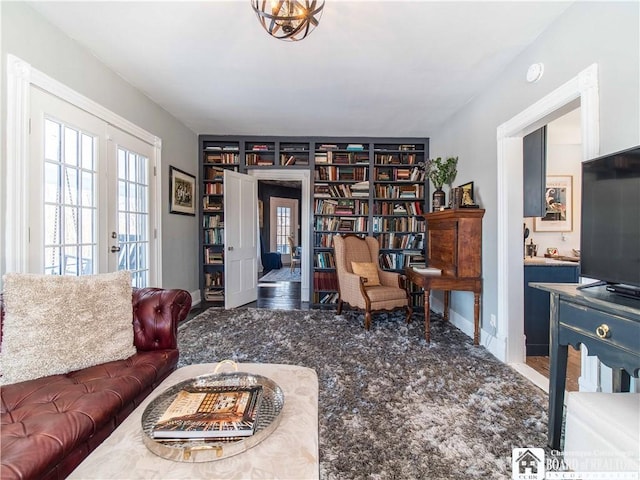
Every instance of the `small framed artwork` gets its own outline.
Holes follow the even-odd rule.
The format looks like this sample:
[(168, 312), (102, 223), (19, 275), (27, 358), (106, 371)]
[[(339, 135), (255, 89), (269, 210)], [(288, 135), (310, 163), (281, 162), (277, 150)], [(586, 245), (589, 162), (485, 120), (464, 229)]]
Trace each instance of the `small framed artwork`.
[(572, 176), (546, 176), (545, 199), (545, 216), (534, 218), (534, 231), (545, 232), (572, 232)]
[(170, 213), (195, 216), (195, 206), (196, 190), (195, 177), (170, 165)]
[(461, 206), (468, 206), (475, 205), (474, 198), (474, 181), (463, 184), (458, 186), (462, 189), (462, 199)]

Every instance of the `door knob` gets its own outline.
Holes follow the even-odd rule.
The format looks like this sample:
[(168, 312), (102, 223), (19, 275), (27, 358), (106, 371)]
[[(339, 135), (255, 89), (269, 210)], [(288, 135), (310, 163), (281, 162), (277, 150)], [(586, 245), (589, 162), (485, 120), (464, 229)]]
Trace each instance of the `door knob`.
[(229, 246), (228, 249), (229, 251), (233, 251), (234, 247), (233, 246)]
[(111, 248), (111, 252), (114, 253), (118, 252), (122, 249), (118, 246), (112, 246)]

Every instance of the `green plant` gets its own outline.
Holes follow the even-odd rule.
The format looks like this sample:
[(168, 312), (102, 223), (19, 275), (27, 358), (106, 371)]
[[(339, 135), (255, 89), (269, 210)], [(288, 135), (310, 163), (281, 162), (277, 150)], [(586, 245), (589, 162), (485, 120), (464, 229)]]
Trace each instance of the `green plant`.
[(457, 167), (458, 157), (449, 157), (444, 161), (440, 156), (435, 159), (428, 160), (426, 168), (428, 177), (436, 188), (437, 189), (441, 189), (444, 184), (451, 185), (455, 179), (457, 172)]

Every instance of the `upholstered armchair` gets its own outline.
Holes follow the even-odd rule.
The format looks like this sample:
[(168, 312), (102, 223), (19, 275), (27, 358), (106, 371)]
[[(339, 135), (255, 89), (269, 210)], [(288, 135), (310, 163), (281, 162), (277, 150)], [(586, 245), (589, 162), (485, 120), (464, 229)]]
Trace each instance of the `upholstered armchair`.
[(367, 330), (371, 327), (371, 312), (402, 308), (406, 309), (406, 321), (410, 321), (413, 312), (404, 276), (397, 273), (382, 270), (379, 265), (379, 242), (373, 237), (361, 238), (355, 235), (334, 236), (334, 250), (339, 291), (339, 297), (337, 305), (337, 313), (341, 314), (344, 303), (351, 307), (365, 311), (365, 320), (364, 325)]

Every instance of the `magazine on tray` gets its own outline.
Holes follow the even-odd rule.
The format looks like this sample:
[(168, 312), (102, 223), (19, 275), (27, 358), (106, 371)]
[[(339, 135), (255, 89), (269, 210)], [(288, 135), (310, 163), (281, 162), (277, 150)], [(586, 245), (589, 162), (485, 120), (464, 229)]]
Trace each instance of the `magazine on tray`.
[(206, 439), (219, 438), (248, 437), (254, 434), (262, 393), (262, 386), (257, 385), (248, 387), (238, 386), (218, 386), (179, 391), (173, 401), (159, 419), (153, 429), (152, 434), (153, 438), (161, 440), (202, 438)]

